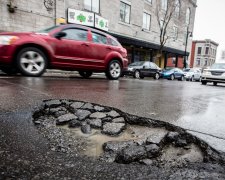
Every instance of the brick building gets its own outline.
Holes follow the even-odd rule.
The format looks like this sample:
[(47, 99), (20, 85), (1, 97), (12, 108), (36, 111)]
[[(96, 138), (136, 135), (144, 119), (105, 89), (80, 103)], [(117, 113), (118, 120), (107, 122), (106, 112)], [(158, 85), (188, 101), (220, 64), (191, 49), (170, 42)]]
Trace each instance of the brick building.
[(204, 40), (194, 41), (192, 43), (191, 57), (190, 62), (190, 67), (205, 68), (214, 64), (216, 60), (217, 48), (219, 44), (209, 39)]
[(167, 35), (168, 39), (163, 49), (163, 57), (160, 62), (157, 56), (157, 51), (159, 48), (159, 44), (160, 28), (158, 24), (156, 12), (160, 11), (162, 17), (168, 7), (167, 5), (170, 0), (115, 0), (111, 1), (105, 0), (39, 0), (41, 1), (32, 0), (28, 1), (24, 0), (0, 0), (0, 14), (2, 18), (0, 22), (0, 31), (35, 31), (47, 27), (55, 25), (59, 18), (67, 20), (69, 16), (68, 12), (68, 8), (75, 12), (93, 13), (95, 19), (97, 16), (108, 22), (106, 31), (115, 36), (128, 51), (128, 57), (130, 62), (139, 61), (141, 60), (152, 61), (159, 65), (160, 67), (173, 66), (183, 67), (184, 62), (183, 61), (185, 55), (188, 57), (191, 47), (191, 37), (189, 36), (193, 30), (196, 6), (196, 0), (175, 0), (178, 5), (167, 29)]

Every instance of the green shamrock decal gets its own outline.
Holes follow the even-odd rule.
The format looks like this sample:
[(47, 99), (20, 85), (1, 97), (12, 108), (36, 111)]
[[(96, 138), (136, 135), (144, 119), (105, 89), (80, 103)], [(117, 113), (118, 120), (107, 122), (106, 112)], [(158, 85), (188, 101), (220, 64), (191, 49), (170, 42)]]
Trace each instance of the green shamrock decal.
[(104, 27), (104, 23), (102, 19), (99, 23), (100, 27), (104, 28), (102, 27)]
[(86, 21), (86, 17), (82, 14), (81, 13), (78, 17), (77, 15), (77, 20), (81, 22), (85, 22)]

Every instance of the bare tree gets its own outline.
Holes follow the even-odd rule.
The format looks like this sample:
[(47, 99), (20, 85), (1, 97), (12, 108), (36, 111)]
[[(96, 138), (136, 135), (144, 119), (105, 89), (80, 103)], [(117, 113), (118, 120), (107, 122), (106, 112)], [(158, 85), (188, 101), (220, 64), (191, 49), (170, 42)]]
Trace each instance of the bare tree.
[(159, 27), (159, 31), (160, 35), (159, 36), (160, 46), (158, 52), (159, 62), (161, 62), (163, 52), (162, 54), (162, 52), (165, 45), (168, 39), (172, 37), (170, 35), (169, 37), (168, 31), (169, 25), (171, 21), (173, 16), (177, 16), (179, 14), (180, 8), (180, 1), (178, 0), (157, 0), (156, 14), (157, 20)]

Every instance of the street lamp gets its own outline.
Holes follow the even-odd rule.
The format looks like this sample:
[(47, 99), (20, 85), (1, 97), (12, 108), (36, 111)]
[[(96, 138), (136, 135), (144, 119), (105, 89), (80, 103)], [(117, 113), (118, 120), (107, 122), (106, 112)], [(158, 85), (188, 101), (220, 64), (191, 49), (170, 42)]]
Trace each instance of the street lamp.
[(192, 37), (192, 32), (189, 31), (189, 26), (187, 26), (187, 30), (186, 37), (185, 46), (184, 59), (184, 68), (186, 68), (187, 56), (187, 47), (188, 41), (188, 37)]

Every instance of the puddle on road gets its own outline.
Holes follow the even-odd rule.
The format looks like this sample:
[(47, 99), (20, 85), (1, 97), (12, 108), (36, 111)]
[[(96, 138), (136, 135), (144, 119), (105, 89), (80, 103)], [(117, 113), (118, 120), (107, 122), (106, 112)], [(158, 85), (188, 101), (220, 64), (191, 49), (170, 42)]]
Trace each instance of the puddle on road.
[(128, 125), (126, 129), (119, 136), (115, 136), (115, 137), (102, 134), (100, 130), (92, 129), (92, 133), (90, 134), (83, 134), (80, 129), (81, 128), (70, 128), (66, 125), (64, 126), (60, 126), (60, 128), (67, 130), (70, 136), (75, 136), (79, 138), (85, 138), (85, 139), (87, 143), (87, 148), (83, 150), (82, 154), (93, 157), (98, 157), (103, 154), (103, 150), (102, 146), (105, 142), (114, 141), (126, 141), (130, 140), (139, 141), (145, 141), (148, 136), (153, 135), (159, 134), (161, 131), (165, 132), (165, 130), (164, 129), (154, 128), (154, 129), (146, 127), (140, 126), (132, 126)]

